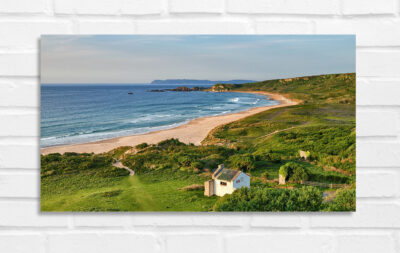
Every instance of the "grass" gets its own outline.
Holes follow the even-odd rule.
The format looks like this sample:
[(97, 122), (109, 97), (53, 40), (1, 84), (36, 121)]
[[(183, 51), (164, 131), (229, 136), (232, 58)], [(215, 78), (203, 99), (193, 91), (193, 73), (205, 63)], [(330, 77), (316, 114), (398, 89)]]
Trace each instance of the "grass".
[[(173, 180), (170, 180), (171, 176), (164, 174), (173, 173), (170, 171), (156, 171), (146, 174), (140, 175), (119, 177), (108, 180), (102, 180), (98, 178), (92, 180), (80, 174), (65, 176), (61, 178), (50, 178), (42, 179), (42, 185), (47, 186), (42, 188), (42, 192), (41, 211), (134, 211), (182, 211), (186, 210), (197, 211), (210, 211), (217, 197), (208, 198), (204, 196), (203, 190), (183, 191), (178, 189), (193, 184), (202, 184), (205, 180), (201, 177), (195, 176), (181, 172), (179, 176)], [(69, 188), (65, 192), (64, 188)]]

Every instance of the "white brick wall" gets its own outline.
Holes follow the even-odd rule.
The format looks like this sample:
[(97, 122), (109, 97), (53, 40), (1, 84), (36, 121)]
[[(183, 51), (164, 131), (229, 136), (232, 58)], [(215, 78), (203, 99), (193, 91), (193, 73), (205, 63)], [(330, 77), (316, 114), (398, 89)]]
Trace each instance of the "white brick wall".
[[(258, 252), (400, 252), (400, 44), (400, 0), (211, 0), (0, 0), (0, 252), (40, 252), (47, 253), (70, 252), (233, 252), (245, 251)], [(138, 34), (208, 34), (328, 33), (340, 34), (357, 33), (357, 212), (353, 214), (342, 213), (326, 214), (298, 214), (254, 213), (248, 214), (156, 213), (106, 214), (40, 214), (39, 209), (39, 153), (38, 149), (39, 121), (38, 42), (39, 34), (63, 34), (117, 33)]]

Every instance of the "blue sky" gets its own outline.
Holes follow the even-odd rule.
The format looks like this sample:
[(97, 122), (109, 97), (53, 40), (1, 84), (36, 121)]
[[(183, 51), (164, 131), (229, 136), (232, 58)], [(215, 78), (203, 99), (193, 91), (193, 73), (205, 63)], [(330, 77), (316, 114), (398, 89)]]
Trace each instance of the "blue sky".
[(260, 80), (333, 73), (355, 72), (355, 35), (349, 35), (81, 35), (46, 35), (41, 37), (41, 83), (148, 83), (155, 79), (197, 79), (220, 80), (243, 79)]

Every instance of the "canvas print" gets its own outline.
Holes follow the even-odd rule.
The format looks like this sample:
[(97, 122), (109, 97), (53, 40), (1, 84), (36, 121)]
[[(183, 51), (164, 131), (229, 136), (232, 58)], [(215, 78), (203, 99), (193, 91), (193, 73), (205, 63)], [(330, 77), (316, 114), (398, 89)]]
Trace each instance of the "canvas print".
[(41, 116), (40, 136), (41, 170), (41, 212), (56, 212), (193, 211), (198, 212), (328, 212), (356, 210), (356, 191), (355, 48), (355, 36), (351, 35), (45, 35), (40, 41)]

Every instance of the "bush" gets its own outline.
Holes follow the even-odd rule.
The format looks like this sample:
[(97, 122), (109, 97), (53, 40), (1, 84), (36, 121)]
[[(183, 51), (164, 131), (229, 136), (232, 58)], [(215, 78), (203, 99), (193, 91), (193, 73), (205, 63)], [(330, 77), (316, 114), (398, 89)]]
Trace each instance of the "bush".
[(309, 178), (309, 174), (307, 170), (300, 164), (293, 162), (289, 162), (279, 168), (279, 174), (283, 176), (286, 179), (290, 181), (296, 182), (300, 182), (301, 181), (306, 180)]
[(334, 201), (329, 208), (330, 211), (355, 211), (356, 207), (356, 194), (355, 189), (344, 189), (340, 190), (337, 190), (335, 199)]
[(293, 170), (291, 178), (288, 179), (290, 180), (297, 183), (299, 182), (308, 180), (309, 175), (308, 174), (305, 168), (298, 166), (299, 167), (295, 167)]
[(191, 163), (192, 168), (201, 169), (199, 170), (203, 169), (203, 164), (201, 162), (197, 161)]
[(172, 146), (173, 147), (179, 146), (183, 146), (187, 145), (181, 142), (178, 139), (172, 138), (170, 139), (169, 139), (162, 141), (158, 143), (158, 147), (160, 147), (164, 148)]
[(293, 190), (285, 189), (263, 188), (243, 188), (236, 191), (230, 195), (226, 195), (217, 201), (213, 209), (215, 211), (318, 211), (322, 209), (322, 193), (317, 188), (308, 186)]
[(179, 164), (183, 166), (191, 166), (192, 160), (189, 156), (179, 156), (178, 159)]
[(244, 171), (249, 171), (255, 168), (255, 162), (253, 156), (249, 154), (235, 154), (237, 155), (230, 156), (228, 160), (231, 168)]
[(137, 149), (143, 149), (148, 147), (149, 145), (146, 143), (142, 143), (137, 145), (134, 147)]
[(256, 161), (269, 161), (275, 163), (280, 163), (281, 161), (281, 155), (277, 153), (275, 153), (268, 149), (265, 149), (265, 150), (262, 148), (253, 153), (253, 155)]

